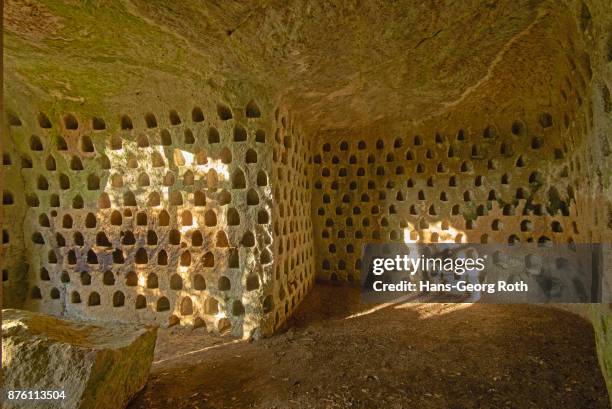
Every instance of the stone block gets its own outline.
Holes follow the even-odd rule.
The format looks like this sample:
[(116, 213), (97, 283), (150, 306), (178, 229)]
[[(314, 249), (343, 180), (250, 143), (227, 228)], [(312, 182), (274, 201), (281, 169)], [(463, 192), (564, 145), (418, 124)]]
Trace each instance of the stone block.
[[(132, 397), (145, 385), (152, 362), (158, 327), (127, 324), (93, 323), (62, 319), (47, 315), (15, 309), (4, 309), (2, 320), (2, 355), (4, 408), (9, 409), (25, 408), (116, 409), (124, 408)], [(32, 400), (28, 399), (12, 400), (7, 399), (7, 392), (16, 390), (32, 392), (33, 396), (40, 396), (48, 391), (64, 392), (64, 399)]]

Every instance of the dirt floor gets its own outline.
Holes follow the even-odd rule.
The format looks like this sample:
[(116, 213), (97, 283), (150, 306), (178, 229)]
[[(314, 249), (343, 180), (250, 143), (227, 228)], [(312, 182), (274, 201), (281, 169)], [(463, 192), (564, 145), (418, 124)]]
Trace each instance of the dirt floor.
[(272, 338), (252, 343), (209, 335), (202, 329), (192, 331), (176, 328), (160, 330), (152, 373), (146, 388), (130, 404), (129, 409), (168, 408), (422, 408), (466, 409), (471, 408), (527, 408), (584, 409), (611, 408), (596, 358), (592, 330), (588, 323), (571, 314), (542, 307), (523, 305), (415, 304), (395, 304), (383, 306), (360, 305), (358, 289), (318, 285), (309, 295), (291, 321), (290, 329)]

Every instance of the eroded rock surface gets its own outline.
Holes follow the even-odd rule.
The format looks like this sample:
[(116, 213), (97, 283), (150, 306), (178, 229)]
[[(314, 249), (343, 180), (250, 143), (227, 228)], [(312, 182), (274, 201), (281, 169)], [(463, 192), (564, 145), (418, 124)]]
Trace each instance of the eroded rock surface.
[(132, 396), (145, 385), (153, 357), (157, 328), (122, 324), (96, 324), (58, 319), (51, 316), (20, 310), (9, 309), (3, 310), (2, 333), (2, 365), (4, 372), (4, 392), (11, 390), (46, 391), (62, 391), (66, 394), (63, 400), (36, 401), (32, 400), (4, 400), (3, 408), (51, 408), (116, 409), (125, 407)]
[[(359, 283), (360, 247), (364, 242), (401, 240), (478, 242), (607, 243), (612, 242), (612, 105), (610, 95), (612, 72), (612, 11), (610, 0), (547, 0), (436, 2), (362, 0), (326, 3), (310, 0), (231, 2), (117, 0), (100, 2), (6, 0), (4, 10), (4, 44), (3, 215), (8, 222), (3, 227), (3, 305), (104, 321), (110, 313), (120, 320), (199, 327), (246, 336), (269, 335), (281, 327), (317, 280)], [(604, 373), (612, 389), (610, 303), (594, 306), (592, 315)], [(602, 261), (609, 272), (612, 260)]]

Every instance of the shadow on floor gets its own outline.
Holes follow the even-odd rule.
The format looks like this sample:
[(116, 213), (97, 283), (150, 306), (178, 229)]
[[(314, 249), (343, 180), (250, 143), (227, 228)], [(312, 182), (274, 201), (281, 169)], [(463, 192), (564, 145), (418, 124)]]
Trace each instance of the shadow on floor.
[(291, 320), (289, 329), (275, 337), (251, 343), (208, 335), (204, 332), (165, 329), (160, 332), (155, 362), (147, 387), (130, 403), (129, 409), (162, 408), (442, 408), (458, 409), (479, 408), (532, 408), (536, 409), (609, 408), (609, 402), (595, 353), (591, 324), (572, 314), (547, 308), (527, 305), (397, 304), (379, 306), (359, 304), (359, 289), (320, 285), (314, 288)]

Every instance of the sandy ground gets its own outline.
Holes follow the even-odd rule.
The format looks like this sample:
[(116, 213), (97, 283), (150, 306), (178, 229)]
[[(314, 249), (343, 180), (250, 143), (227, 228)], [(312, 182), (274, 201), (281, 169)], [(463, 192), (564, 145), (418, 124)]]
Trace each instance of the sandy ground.
[(251, 343), (207, 334), (204, 329), (190, 330), (175, 328), (160, 330), (152, 372), (147, 386), (130, 404), (129, 409), (168, 408), (433, 408), (458, 409), (479, 408), (590, 409), (611, 408), (596, 358), (592, 329), (588, 323), (571, 314), (537, 306), (519, 305), (401, 304), (378, 307), (360, 304), (358, 289), (317, 285), (290, 322), (290, 329), (272, 338)]

